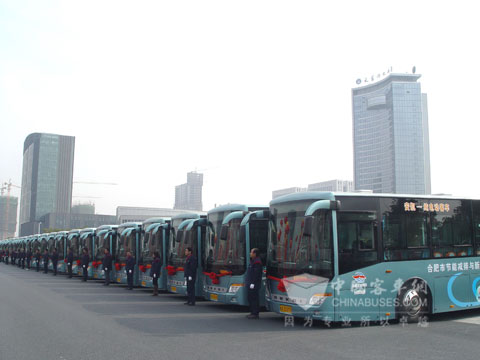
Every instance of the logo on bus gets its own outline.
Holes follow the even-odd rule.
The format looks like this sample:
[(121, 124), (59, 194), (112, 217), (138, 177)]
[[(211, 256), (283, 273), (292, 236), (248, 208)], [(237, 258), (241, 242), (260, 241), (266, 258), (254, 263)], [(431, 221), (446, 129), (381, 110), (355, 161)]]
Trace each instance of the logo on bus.
[(363, 273), (359, 272), (356, 272), (353, 276), (354, 281), (359, 284), (365, 283), (366, 279), (366, 277)]

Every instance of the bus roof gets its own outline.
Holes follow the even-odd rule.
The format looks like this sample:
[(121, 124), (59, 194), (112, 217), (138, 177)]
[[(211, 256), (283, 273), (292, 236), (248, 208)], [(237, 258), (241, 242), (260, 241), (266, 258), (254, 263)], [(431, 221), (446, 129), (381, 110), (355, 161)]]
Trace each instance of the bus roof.
[(285, 195), (272, 200), (269, 205), (274, 205), (291, 202), (314, 200), (335, 200), (344, 197), (384, 198), (406, 198), (410, 199), (414, 198), (425, 199), (441, 199), (460, 200), (464, 200), (468, 198), (455, 197), (448, 195), (430, 195), (398, 194), (376, 193), (336, 192), (317, 192), (314, 191), (310, 192), (305, 192)]
[(269, 208), (266, 206), (255, 205), (235, 204), (225, 204), (227, 205), (222, 205), (208, 211), (208, 215), (213, 214), (218, 212), (233, 211), (246, 211), (244, 212), (259, 210)]
[(172, 220), (185, 219), (183, 220), (190, 219), (196, 219), (200, 218), (200, 215), (196, 213), (184, 213), (176, 215), (171, 218)]
[(152, 217), (154, 218), (149, 218), (143, 221), (142, 223), (145, 228), (145, 225), (154, 224), (154, 223), (161, 224), (165, 223), (170, 220), (170, 218), (160, 217)]

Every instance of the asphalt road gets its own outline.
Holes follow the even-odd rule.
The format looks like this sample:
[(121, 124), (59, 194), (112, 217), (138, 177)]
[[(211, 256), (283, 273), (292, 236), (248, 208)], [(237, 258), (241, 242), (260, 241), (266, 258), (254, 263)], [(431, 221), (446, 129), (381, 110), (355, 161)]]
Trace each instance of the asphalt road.
[(201, 301), (194, 307), (185, 306), (183, 297), (165, 293), (153, 298), (150, 291), (139, 289), (128, 291), (120, 285), (105, 287), (96, 281), (81, 282), (79, 278), (69, 279), (62, 275), (54, 276), (20, 269), (0, 263), (0, 360), (64, 360), (180, 359), (184, 360), (201, 359), (360, 359), (412, 358), (417, 359), (478, 359), (480, 347), (480, 310), (433, 316), (423, 328), (417, 324), (404, 324), (392, 323), (386, 326), (376, 324), (366, 327), (355, 324), (345, 328), (341, 324), (331, 327), (315, 322), (311, 328), (301, 319), (295, 321), (294, 326), (287, 326), (282, 315), (263, 312), (260, 320), (246, 320), (247, 309)]

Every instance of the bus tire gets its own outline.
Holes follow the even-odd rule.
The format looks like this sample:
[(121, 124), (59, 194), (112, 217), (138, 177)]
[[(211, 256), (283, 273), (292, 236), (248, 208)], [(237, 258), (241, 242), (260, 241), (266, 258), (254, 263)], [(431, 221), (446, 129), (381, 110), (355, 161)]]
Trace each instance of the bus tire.
[(397, 320), (410, 323), (421, 321), (429, 311), (429, 303), (428, 288), (424, 282), (420, 281), (421, 282), (412, 282), (404, 284), (400, 293), (397, 299)]

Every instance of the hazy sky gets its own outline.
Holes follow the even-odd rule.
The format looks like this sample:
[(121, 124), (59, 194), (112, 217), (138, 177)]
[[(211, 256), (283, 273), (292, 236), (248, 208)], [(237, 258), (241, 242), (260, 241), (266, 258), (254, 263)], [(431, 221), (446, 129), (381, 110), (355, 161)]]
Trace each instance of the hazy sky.
[[(97, 213), (114, 214), (117, 206), (173, 207), (174, 186), (186, 182), (186, 173), (196, 169), (204, 173), (203, 210), (209, 210), (216, 204), (235, 203), (269, 204), (272, 190), (335, 179), (353, 179), (351, 90), (357, 78), (379, 73), (393, 67), (394, 72), (410, 72), (414, 65), (421, 75), (422, 91), (428, 93), (432, 182), (432, 192), (480, 197), (479, 170), (475, 162), (478, 152), (480, 59), (478, 10), (476, 1), (260, 1), (119, 1), (43, 1), (0, 0), (0, 180), (21, 184), (23, 142), (29, 133), (44, 132), (76, 136), (74, 179), (78, 181), (113, 182), (119, 185), (74, 185), (74, 197), (75, 201), (95, 201)], [(11, 193), (20, 197), (20, 190), (14, 189)]]

